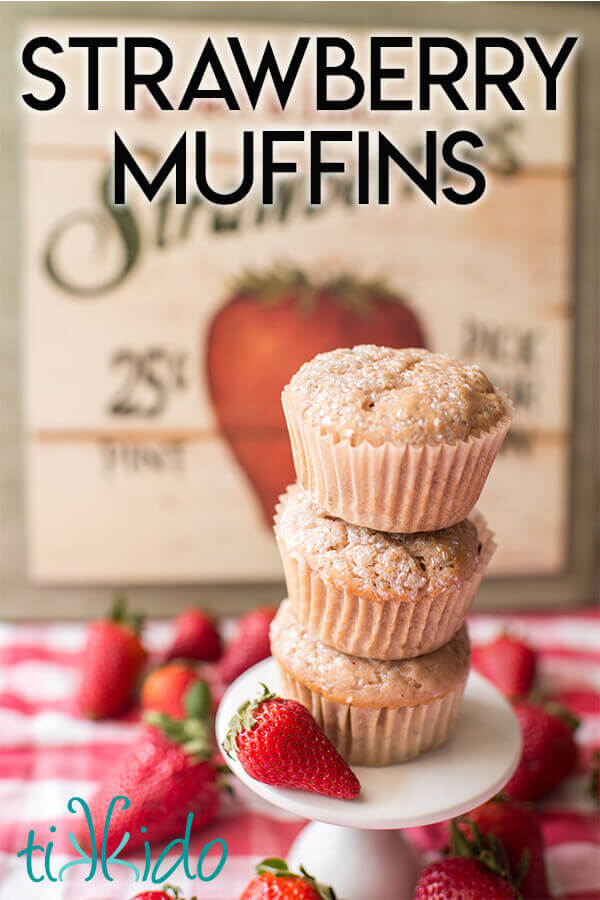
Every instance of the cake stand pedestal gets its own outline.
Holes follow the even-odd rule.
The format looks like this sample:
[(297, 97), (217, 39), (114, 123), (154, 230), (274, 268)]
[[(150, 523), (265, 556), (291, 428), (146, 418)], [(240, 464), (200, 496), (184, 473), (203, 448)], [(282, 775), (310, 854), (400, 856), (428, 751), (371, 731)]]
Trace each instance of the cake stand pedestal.
[[(320, 881), (333, 885), (339, 900), (410, 900), (418, 877), (420, 861), (399, 829), (435, 823), (469, 811), (497, 793), (511, 777), (521, 755), (521, 737), (519, 724), (509, 704), (491, 684), (475, 672), (470, 673), (456, 727), (450, 740), (444, 745), (404, 764), (378, 768), (353, 767), (362, 785), (360, 797), (354, 801), (345, 801), (306, 792), (272, 787), (249, 777), (236, 759), (227, 760), (234, 774), (252, 790), (275, 806), (312, 821), (301, 832), (286, 856), (290, 867), (297, 871), (300, 864)], [(279, 677), (274, 659), (267, 659), (245, 672), (229, 687), (219, 707), (216, 724), (217, 739), (222, 744), (231, 718), (243, 701), (259, 695), (261, 682), (276, 692), (279, 688)]]

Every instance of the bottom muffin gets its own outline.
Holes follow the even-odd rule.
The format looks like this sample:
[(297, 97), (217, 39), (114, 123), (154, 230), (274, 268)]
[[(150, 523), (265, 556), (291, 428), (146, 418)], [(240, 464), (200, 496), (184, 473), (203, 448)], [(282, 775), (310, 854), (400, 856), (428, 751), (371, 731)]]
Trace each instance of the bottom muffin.
[(290, 603), (287, 599), (282, 604), (271, 626), (271, 650), (280, 670), (282, 695), (297, 700), (307, 707), (345, 759), (353, 765), (381, 766), (403, 762), (443, 743), (448, 739), (457, 717), (470, 666), (470, 644), (465, 626), (444, 646), (428, 654), (411, 659), (387, 661), (359, 658), (342, 653), (314, 639), (296, 619)]

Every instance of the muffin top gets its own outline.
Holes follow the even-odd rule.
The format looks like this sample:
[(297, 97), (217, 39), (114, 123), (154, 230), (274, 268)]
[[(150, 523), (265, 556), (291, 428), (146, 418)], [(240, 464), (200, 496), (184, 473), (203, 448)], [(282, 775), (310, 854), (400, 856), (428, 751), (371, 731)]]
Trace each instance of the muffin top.
[(322, 577), (363, 597), (384, 601), (391, 598), (412, 601), (450, 591), (473, 575), (479, 559), (479, 540), (476, 526), (469, 520), (435, 532), (404, 534), (385, 533), (354, 525), (333, 517), (316, 506), (308, 494), (297, 484), (290, 486), (280, 500), (275, 522), (277, 538), (289, 555), (306, 563)]
[(290, 603), (287, 599), (281, 605), (271, 625), (271, 650), (279, 664), (294, 677), (314, 691), (334, 701), (375, 708), (417, 705), (448, 694), (466, 679), (469, 670), (470, 646), (466, 626), (462, 627), (449, 643), (435, 651), (412, 659), (387, 661), (360, 658), (342, 653), (321, 643), (311, 636), (295, 617)]
[(387, 441), (417, 444), (458, 442), (491, 430), (505, 414), (504, 397), (498, 393), (478, 366), (467, 364), (443, 354), (435, 354), (423, 349), (397, 349), (372, 345), (361, 345), (351, 348), (342, 348), (318, 355), (301, 367), (284, 390), (290, 392), (302, 415), (337, 440), (348, 439), (352, 445), (364, 440), (376, 446)]

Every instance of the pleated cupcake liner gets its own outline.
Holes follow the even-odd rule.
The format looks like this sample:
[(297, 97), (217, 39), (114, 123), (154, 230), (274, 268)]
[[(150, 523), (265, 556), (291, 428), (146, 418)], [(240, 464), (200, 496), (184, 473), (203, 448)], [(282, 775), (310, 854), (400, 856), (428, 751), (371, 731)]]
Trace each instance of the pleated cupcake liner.
[(295, 678), (279, 663), (282, 695), (296, 700), (307, 708), (345, 760), (351, 765), (384, 766), (405, 762), (443, 744), (450, 736), (457, 719), (466, 682), (467, 673), (462, 681), (445, 695), (418, 705), (380, 708), (354, 705), (329, 699)]
[(275, 516), (275, 532), (284, 568), (289, 597), (299, 622), (318, 640), (340, 651), (358, 657), (380, 659), (402, 659), (416, 657), (433, 651), (451, 641), (464, 622), (496, 546), (491, 532), (480, 512), (472, 516), (482, 546), (477, 565), (471, 577), (446, 592), (414, 600), (392, 597), (380, 599), (361, 596), (351, 589), (319, 575), (311, 566), (309, 561), (287, 551), (287, 547), (278, 530), (279, 506)]
[(376, 447), (364, 439), (354, 446), (348, 439), (336, 440), (301, 414), (297, 396), (289, 386), (282, 392), (282, 402), (290, 436), (297, 479), (318, 505), (329, 513), (348, 522), (382, 531), (407, 533), (438, 530), (466, 519), (477, 502), (493, 462), (510, 426), (514, 412), (513, 404), (501, 391), (496, 392), (503, 402), (505, 413), (496, 425), (484, 434), (451, 444), (398, 444), (388, 441)]

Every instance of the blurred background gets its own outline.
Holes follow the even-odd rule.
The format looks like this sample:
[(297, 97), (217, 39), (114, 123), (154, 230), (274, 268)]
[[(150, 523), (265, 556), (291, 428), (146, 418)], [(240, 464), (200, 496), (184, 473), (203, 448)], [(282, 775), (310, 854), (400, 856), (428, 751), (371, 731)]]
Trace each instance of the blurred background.
[[(2, 385), (0, 614), (5, 617), (83, 617), (99, 613), (116, 586), (149, 612), (166, 615), (194, 601), (222, 613), (282, 599), (282, 570), (270, 528), (276, 496), (295, 478), (278, 396), (302, 361), (332, 347), (362, 343), (421, 345), (478, 363), (515, 401), (518, 414), (479, 504), (497, 535), (498, 551), (477, 599), (478, 608), (566, 606), (591, 602), (597, 597), (597, 369), (600, 23), (595, 4), (296, 3), (292, 4), (134, 3), (88, 4), (2, 4), (2, 194)], [(235, 180), (240, 131), (246, 128), (314, 126), (304, 85), (283, 117), (266, 98), (257, 110), (232, 115), (216, 104), (198, 106), (186, 114), (160, 115), (149, 104), (133, 114), (119, 111), (120, 56), (105, 56), (102, 111), (88, 114), (75, 95), (51, 115), (24, 114), (18, 53), (29, 34), (159, 34), (174, 50), (173, 96), (188, 75), (208, 31), (219, 48), (231, 32), (239, 35), (252, 58), (264, 44), (264, 21), (284, 59), (299, 30), (312, 35), (334, 25), (364, 51), (372, 31), (453, 33), (468, 45), (474, 32), (537, 33), (549, 48), (564, 33), (581, 34), (576, 58), (565, 73), (556, 113), (540, 111), (540, 81), (528, 71), (520, 84), (529, 112), (517, 116), (497, 105), (485, 113), (449, 115), (443, 104), (424, 115), (353, 113), (350, 128), (378, 127), (419, 160), (424, 130), (471, 127), (483, 136), (488, 190), (474, 207), (432, 206), (398, 177), (391, 207), (356, 208), (352, 202), (352, 154), (347, 159), (349, 176), (331, 183), (321, 210), (307, 210), (303, 180), (282, 181), (275, 207), (216, 208), (197, 202), (178, 208), (167, 191), (152, 206), (134, 194), (127, 208), (113, 209), (107, 199), (113, 131), (144, 152), (148, 167), (166, 153), (182, 130), (208, 129), (215, 181)], [(54, 62), (70, 85), (84, 83), (83, 54), (70, 52)], [(410, 95), (414, 67), (408, 68), (404, 90)], [(344, 127), (338, 114), (330, 126)]]

